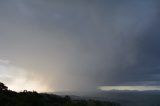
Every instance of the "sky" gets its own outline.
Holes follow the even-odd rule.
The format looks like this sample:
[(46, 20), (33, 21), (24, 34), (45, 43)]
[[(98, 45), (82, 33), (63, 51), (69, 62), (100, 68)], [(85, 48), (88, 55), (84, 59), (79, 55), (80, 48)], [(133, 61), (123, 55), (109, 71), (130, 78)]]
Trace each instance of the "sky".
[(158, 0), (81, 0), (1, 0), (0, 3), (0, 81), (6, 84), (10, 89), (19, 91), (24, 89), (31, 90), (36, 90), (42, 92), (77, 91), (90, 91), (114, 89), (121, 90), (160, 90), (160, 35), (160, 1)]

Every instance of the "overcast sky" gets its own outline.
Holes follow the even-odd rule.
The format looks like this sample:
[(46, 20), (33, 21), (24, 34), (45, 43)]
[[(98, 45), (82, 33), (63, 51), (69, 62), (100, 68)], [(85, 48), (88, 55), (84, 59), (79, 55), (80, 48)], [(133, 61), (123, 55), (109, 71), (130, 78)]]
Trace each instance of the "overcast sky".
[(160, 86), (160, 17), (160, 0), (1, 0), (0, 3), (0, 81), (4, 82), (12, 89), (18, 90), (23, 89), (33, 89), (47, 91), (88, 91), (95, 90), (100, 86)]

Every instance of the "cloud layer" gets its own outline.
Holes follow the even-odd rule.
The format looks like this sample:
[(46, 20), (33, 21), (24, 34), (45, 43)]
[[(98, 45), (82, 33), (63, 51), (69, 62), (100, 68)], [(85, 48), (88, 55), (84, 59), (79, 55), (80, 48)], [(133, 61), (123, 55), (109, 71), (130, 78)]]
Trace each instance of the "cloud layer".
[[(159, 32), (160, 23), (159, 18), (160, 2), (157, 0), (136, 0), (132, 1), (122, 0), (117, 0), (113, 1), (109, 0), (83, 0), (79, 1), (69, 0), (67, 2), (64, 0), (47, 0), (49, 1), (41, 0), (17, 0), (13, 1), (9, 0), (5, 0), (0, 3), (1, 24), (0, 27), (0, 57), (12, 61), (14, 65), (22, 67), (27, 70), (25, 72), (28, 74), (34, 73), (35, 78), (37, 75), (45, 85), (58, 91), (89, 91), (97, 89), (98, 86), (126, 85), (130, 86), (135, 85), (160, 85), (160, 73), (159, 69), (160, 65), (160, 59), (159, 38), (160, 30)], [(32, 82), (33, 77), (23, 76)]]

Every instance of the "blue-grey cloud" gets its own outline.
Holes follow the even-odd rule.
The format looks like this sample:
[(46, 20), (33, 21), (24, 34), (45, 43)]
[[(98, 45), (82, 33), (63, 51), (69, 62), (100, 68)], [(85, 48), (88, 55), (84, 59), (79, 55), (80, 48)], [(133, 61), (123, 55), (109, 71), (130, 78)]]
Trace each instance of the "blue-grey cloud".
[[(3, 1), (0, 1), (0, 12), (1, 16), (0, 21), (0, 59), (11, 61), (14, 65), (22, 67), (26, 69), (28, 74), (33, 72), (35, 76), (41, 77), (40, 81), (45, 82), (51, 89), (60, 90), (95, 90), (98, 86), (115, 85), (159, 85), (159, 42), (159, 12), (160, 2), (157, 0), (136, 0), (132, 1), (122, 0), (83, 0), (79, 1), (71, 0), (33, 0), (7, 0)], [(28, 80), (32, 80), (32, 78), (28, 76)]]

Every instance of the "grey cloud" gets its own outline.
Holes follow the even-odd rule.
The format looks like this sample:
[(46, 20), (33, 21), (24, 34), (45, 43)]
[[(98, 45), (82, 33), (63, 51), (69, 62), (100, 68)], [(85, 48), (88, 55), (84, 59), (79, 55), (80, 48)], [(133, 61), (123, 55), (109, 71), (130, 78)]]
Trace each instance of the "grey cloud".
[(121, 0), (117, 0), (113, 1), (109, 0), (87, 0), (78, 1), (70, 0), (67, 2), (63, 0), (46, 1), (42, 0), (17, 0), (13, 1), (7, 0), (9, 1), (1, 1), (0, 14), (2, 14), (0, 21), (1, 22), (0, 39), (1, 44), (0, 47), (1, 50), (0, 57), (10, 60), (15, 64), (21, 67), (28, 69), (28, 74), (30, 70), (34, 70), (35, 76), (40, 76), (51, 88), (59, 90), (95, 90), (97, 86), (114, 85), (124, 85), (159, 84), (159, 77), (158, 79), (159, 71), (159, 29), (158, 31), (159, 23), (159, 1), (155, 0), (137, 0), (133, 1)]

